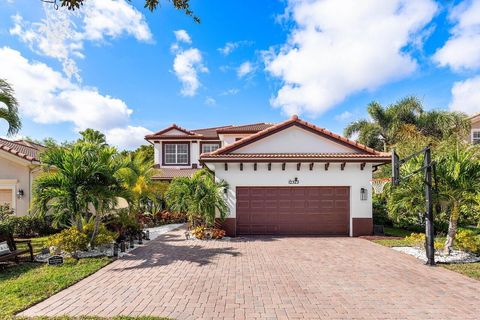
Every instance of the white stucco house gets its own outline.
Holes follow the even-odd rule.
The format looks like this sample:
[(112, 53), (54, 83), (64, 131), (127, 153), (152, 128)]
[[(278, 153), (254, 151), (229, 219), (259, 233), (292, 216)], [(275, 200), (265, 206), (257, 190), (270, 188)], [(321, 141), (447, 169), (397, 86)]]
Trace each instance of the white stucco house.
[(222, 223), (229, 236), (246, 235), (318, 235), (351, 236), (370, 235), (373, 230), (371, 189), (370, 182), (375, 166), (390, 161), (390, 154), (374, 150), (293, 116), (292, 118), (277, 124), (264, 123), (193, 130), (187, 130), (174, 125), (146, 137), (155, 147), (155, 165), (162, 170), (157, 179), (168, 180), (178, 176), (188, 176), (203, 165), (213, 172), (216, 178), (225, 180), (230, 186), (226, 195), (230, 212), (228, 218)]

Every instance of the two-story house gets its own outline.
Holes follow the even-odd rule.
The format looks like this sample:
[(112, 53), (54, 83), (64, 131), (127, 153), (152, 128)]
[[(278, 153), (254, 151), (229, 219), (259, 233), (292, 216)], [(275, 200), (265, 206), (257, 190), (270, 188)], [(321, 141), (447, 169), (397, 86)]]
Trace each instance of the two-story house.
[(238, 126), (225, 126), (205, 129), (189, 130), (173, 125), (145, 138), (155, 146), (155, 166), (161, 170), (156, 179), (169, 180), (175, 177), (189, 176), (201, 166), (207, 167), (219, 179), (226, 181), (229, 187), (225, 195), (230, 214), (221, 224), (229, 236), (256, 234), (295, 235), (328, 235), (355, 236), (371, 234), (373, 230), (371, 188), (372, 173), (378, 165), (391, 161), (391, 154), (377, 151), (293, 116), (287, 120), (276, 124), (260, 123)]
[(218, 127), (188, 130), (174, 124), (153, 134), (145, 136), (145, 139), (154, 145), (154, 159), (155, 167), (161, 169), (158, 174), (153, 177), (155, 179), (169, 181), (176, 177), (180, 177), (189, 176), (201, 167), (199, 159), (202, 153), (208, 153), (272, 126), (274, 124), (266, 123), (256, 123), (237, 126), (231, 125)]

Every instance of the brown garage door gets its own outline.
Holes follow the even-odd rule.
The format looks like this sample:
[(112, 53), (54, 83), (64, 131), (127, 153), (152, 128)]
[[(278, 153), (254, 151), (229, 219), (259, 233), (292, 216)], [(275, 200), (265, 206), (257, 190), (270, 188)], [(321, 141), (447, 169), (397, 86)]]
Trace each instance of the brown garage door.
[(237, 234), (243, 235), (349, 235), (349, 187), (236, 187), (236, 198)]

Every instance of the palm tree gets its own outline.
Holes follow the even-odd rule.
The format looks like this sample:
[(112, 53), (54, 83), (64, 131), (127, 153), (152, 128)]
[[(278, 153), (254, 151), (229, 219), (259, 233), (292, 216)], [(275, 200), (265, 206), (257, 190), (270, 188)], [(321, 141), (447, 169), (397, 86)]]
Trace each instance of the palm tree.
[(358, 141), (363, 144), (376, 149), (387, 151), (389, 147), (397, 141), (398, 132), (402, 125), (407, 124), (415, 124), (418, 117), (423, 111), (422, 105), (418, 99), (414, 97), (407, 97), (385, 108), (377, 102), (373, 102), (368, 105), (367, 111), (372, 120), (363, 119), (354, 122), (347, 126), (344, 131), (344, 135), (349, 138), (358, 133)]
[(123, 157), (124, 164), (123, 167), (119, 170), (118, 175), (124, 182), (124, 186), (128, 191), (128, 200), (133, 210), (137, 212), (146, 211), (150, 208), (149, 203), (153, 203), (157, 205), (160, 201), (157, 190), (153, 184), (152, 178), (155, 173), (155, 169), (153, 167), (153, 163), (142, 153), (129, 153)]
[(171, 183), (166, 193), (166, 200), (169, 207), (173, 210), (186, 213), (191, 224), (194, 226), (199, 222), (208, 225), (214, 225), (217, 212), (222, 220), (228, 215), (228, 207), (226, 203), (224, 194), (228, 188), (228, 184), (224, 181), (217, 182), (212, 174), (206, 170), (200, 170), (191, 177), (185, 177), (174, 179)]
[(470, 124), (466, 115), (460, 112), (440, 111), (441, 110), (424, 111), (420, 101), (414, 97), (407, 97), (394, 104), (384, 107), (377, 102), (373, 102), (368, 105), (367, 111), (371, 119), (363, 119), (353, 122), (345, 128), (344, 135), (350, 137), (357, 134), (359, 142), (375, 149), (387, 151), (392, 145), (404, 140), (404, 131), (413, 129), (419, 132), (425, 136), (434, 138), (438, 140), (446, 138), (452, 135), (463, 137), (470, 131)]
[[(18, 103), (14, 95), (14, 91), (12, 87), (4, 80), (0, 79), (0, 118), (1, 118), (7, 121), (9, 127), (7, 133), (9, 135), (15, 134), (20, 130), (21, 126), (21, 121), (18, 114)], [(2, 102), (6, 106), (4, 107), (2, 106)]]
[[(87, 131), (81, 133), (83, 137), (73, 144), (65, 146), (52, 146), (46, 149), (40, 156), (45, 172), (34, 181), (34, 211), (40, 214), (50, 214), (54, 216), (57, 224), (71, 224), (76, 226), (78, 230), (82, 232), (82, 218), (88, 218), (94, 216), (96, 226), (91, 242), (93, 242), (101, 217), (114, 207), (118, 196), (123, 194), (122, 180), (117, 176), (123, 165), (123, 161), (120, 161), (115, 149), (105, 144), (103, 135), (97, 132)], [(93, 205), (94, 211), (90, 210), (89, 205)]]
[(475, 204), (476, 200), (476, 196), (480, 187), (480, 147), (469, 144), (460, 139), (450, 139), (443, 142), (438, 154), (438, 174), (440, 181), (440, 186), (439, 191), (441, 203), (445, 209), (450, 211), (448, 231), (445, 246), (445, 252), (450, 253), (455, 237), (461, 209), (464, 206)]

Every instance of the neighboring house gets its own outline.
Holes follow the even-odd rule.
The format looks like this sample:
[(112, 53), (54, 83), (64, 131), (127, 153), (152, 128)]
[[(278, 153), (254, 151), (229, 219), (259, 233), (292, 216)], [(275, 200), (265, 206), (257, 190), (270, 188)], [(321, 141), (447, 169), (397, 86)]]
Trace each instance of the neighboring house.
[(469, 141), (474, 144), (480, 143), (480, 113), (477, 113), (469, 118), (470, 120), (471, 126), (471, 130), (470, 134)]
[(331, 235), (356, 236), (373, 234), (371, 189), (370, 182), (376, 165), (390, 161), (390, 154), (377, 151), (294, 117), (275, 125), (265, 123), (235, 127), (235, 126), (189, 131), (175, 125), (145, 138), (155, 145), (155, 164), (164, 172), (183, 170), (187, 176), (200, 165), (204, 165), (214, 172), (216, 178), (225, 180), (229, 185), (227, 200), (230, 212), (223, 226), (229, 236), (274, 234), (283, 235)]
[(20, 216), (28, 213), (32, 195), (32, 182), (40, 170), (40, 164), (38, 154), (43, 148), (43, 146), (24, 140), (12, 141), (0, 138), (0, 203), (9, 205), (14, 210), (15, 214)]

